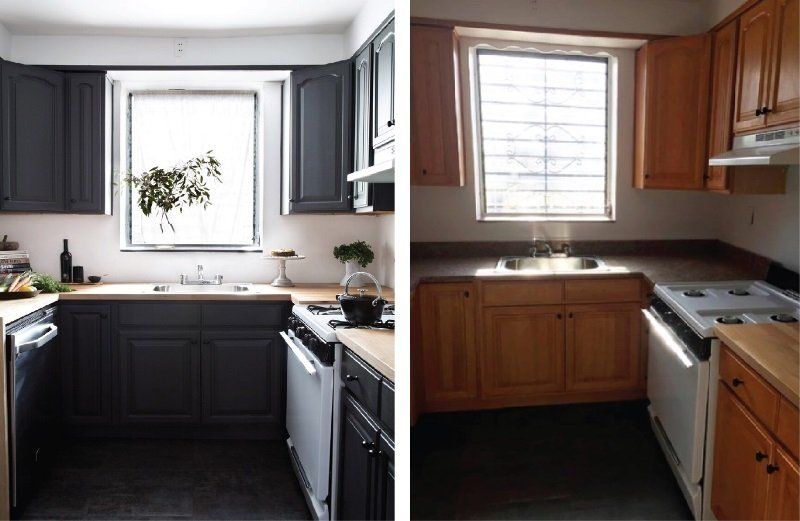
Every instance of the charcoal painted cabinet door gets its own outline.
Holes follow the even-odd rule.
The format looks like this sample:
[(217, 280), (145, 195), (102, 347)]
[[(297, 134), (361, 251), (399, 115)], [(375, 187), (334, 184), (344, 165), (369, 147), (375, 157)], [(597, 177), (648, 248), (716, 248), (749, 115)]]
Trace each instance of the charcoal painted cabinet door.
[(333, 212), (350, 211), (351, 197), (346, 176), (351, 171), (352, 159), (352, 63), (348, 60), (327, 65), (310, 67), (293, 72), (291, 77), (292, 95), (292, 174), (289, 213)]
[(110, 305), (97, 305), (61, 304), (59, 310), (59, 336), (61, 352), (62, 374), (62, 390), (65, 422), (69, 425), (110, 424), (112, 420), (111, 356), (112, 352), (110, 329)]
[(376, 508), (378, 457), (378, 427), (350, 394), (345, 391), (342, 403), (342, 427), (340, 443), (340, 453), (338, 518), (344, 520), (363, 520), (375, 518)]
[(68, 211), (84, 213), (104, 213), (106, 199), (105, 162), (105, 119), (106, 73), (68, 73), (67, 78), (67, 147), (66, 206)]
[(280, 423), (283, 409), (283, 376), (285, 364), (277, 333), (263, 330), (250, 332), (242, 331), (202, 332), (202, 418), (205, 423), (244, 423), (273, 424)]
[(373, 92), (374, 96), (373, 111), (373, 147), (377, 148), (394, 139), (395, 116), (394, 111), (394, 83), (395, 43), (394, 20), (387, 25), (375, 39), (373, 43), (373, 67), (374, 87)]
[(379, 468), (377, 484), (377, 507), (376, 518), (382, 520), (393, 520), (395, 507), (395, 487), (394, 440), (385, 433), (381, 432), (379, 443)]
[[(354, 127), (354, 159), (353, 172), (367, 168), (373, 164), (372, 157), (371, 107), (372, 95), (372, 45), (370, 44), (356, 57), (354, 63), (355, 85), (354, 97), (355, 101), (354, 112), (355, 116)], [(368, 190), (368, 183), (356, 181), (353, 185), (353, 208), (361, 208), (369, 205)]]
[(61, 211), (65, 210), (64, 111), (65, 78), (63, 74), (55, 71), (7, 62), (2, 63), (1, 111), (2, 117), (2, 178), (0, 200), (0, 210), (13, 211)]
[(200, 418), (200, 352), (197, 331), (185, 330), (135, 330), (119, 332), (119, 380), (120, 422), (130, 424), (162, 424), (197, 423)]

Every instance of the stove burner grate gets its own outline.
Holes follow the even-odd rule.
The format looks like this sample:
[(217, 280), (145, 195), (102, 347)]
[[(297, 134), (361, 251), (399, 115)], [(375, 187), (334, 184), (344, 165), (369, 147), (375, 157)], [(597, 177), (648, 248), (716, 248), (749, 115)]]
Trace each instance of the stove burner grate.
[(338, 328), (351, 329), (355, 328), (374, 329), (394, 329), (395, 320), (385, 320), (387, 321), (380, 320), (370, 325), (366, 326), (357, 326), (349, 321), (335, 320), (328, 321), (328, 325), (334, 329)]
[(706, 293), (700, 290), (687, 290), (683, 292), (683, 295), (689, 297), (702, 297), (706, 296)]
[(308, 311), (315, 315), (337, 315), (342, 314), (340, 305), (308, 305), (307, 307)]
[(796, 322), (799, 320), (793, 316), (789, 314), (780, 313), (780, 314), (771, 315), (770, 318), (772, 321), (786, 323), (791, 323)]
[(745, 289), (740, 288), (736, 288), (736, 289), (729, 290), (728, 292), (730, 295), (739, 296), (747, 296), (751, 294)]
[(742, 319), (736, 316), (724, 316), (716, 318), (716, 322), (722, 324), (741, 324), (745, 322)]

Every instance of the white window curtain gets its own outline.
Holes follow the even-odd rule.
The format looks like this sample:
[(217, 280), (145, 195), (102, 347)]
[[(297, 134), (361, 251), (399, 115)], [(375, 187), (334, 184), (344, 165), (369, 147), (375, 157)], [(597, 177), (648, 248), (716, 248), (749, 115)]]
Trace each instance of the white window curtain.
[(165, 224), (163, 233), (159, 225), (161, 219), (154, 215), (146, 217), (139, 211), (136, 190), (131, 190), (130, 225), (130, 245), (221, 246), (249, 246), (257, 242), (255, 235), (255, 220), (258, 212), (255, 168), (256, 96), (255, 92), (191, 91), (147, 91), (131, 93), (130, 101), (130, 171), (137, 176), (155, 166), (169, 168), (205, 154), (210, 149), (220, 163), (221, 182), (209, 181), (211, 205), (206, 209), (195, 205), (182, 213), (172, 211), (169, 215), (175, 231)]

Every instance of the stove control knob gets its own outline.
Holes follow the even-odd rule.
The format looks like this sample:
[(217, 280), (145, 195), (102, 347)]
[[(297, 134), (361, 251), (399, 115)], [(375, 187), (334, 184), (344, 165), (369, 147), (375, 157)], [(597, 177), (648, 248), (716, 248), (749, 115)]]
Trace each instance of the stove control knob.
[(314, 349), (317, 347), (318, 341), (315, 337), (312, 337), (305, 341), (304, 342), (309, 349)]
[(296, 319), (295, 319), (292, 317), (290, 317), (287, 322), (288, 328), (290, 329), (294, 329), (296, 326)]

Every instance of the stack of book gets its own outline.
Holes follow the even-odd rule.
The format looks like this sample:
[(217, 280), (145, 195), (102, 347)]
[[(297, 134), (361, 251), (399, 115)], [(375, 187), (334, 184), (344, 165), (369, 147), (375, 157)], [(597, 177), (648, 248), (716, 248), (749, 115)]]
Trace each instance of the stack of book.
[(0, 251), (0, 275), (11, 273), (22, 273), (30, 270), (31, 268), (28, 251), (20, 250), (12, 250), (10, 251)]

